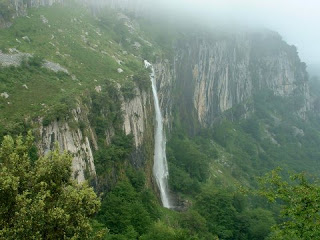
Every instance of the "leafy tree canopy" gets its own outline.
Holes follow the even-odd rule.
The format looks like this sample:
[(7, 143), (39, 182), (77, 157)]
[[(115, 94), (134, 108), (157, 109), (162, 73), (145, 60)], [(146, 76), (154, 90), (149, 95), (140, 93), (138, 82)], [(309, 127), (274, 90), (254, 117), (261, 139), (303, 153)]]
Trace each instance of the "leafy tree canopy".
[(86, 183), (82, 184), (78, 184), (72, 179), (71, 165), (72, 157), (67, 153), (60, 154), (58, 147), (47, 155), (36, 160), (32, 161), (30, 157), (32, 150), (33, 137), (29, 133), (26, 138), (19, 137), (15, 139), (9, 136), (4, 137), (0, 150), (0, 239), (89, 239), (91, 234), (90, 217), (94, 215), (98, 210), (100, 206), (100, 202), (93, 190)]
[(267, 197), (269, 201), (280, 203), (282, 206), (281, 215), (283, 218), (283, 222), (274, 227), (271, 239), (287, 239), (294, 240), (302, 239), (307, 240), (316, 239), (320, 239), (320, 230), (319, 226), (320, 222), (320, 186), (307, 180), (304, 174), (295, 175), (290, 177), (290, 181), (285, 181), (280, 175), (280, 169), (277, 169), (266, 175), (262, 180), (262, 185), (261, 194)]

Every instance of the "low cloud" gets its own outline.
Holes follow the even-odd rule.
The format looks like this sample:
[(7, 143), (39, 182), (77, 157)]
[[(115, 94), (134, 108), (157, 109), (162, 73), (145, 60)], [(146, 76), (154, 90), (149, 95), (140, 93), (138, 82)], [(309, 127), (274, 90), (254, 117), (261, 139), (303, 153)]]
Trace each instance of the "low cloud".
[(320, 33), (319, 29), (320, 19), (320, 0), (224, 0), (97, 0), (125, 4), (138, 5), (151, 13), (171, 18), (183, 16), (193, 21), (199, 21), (204, 24), (211, 25), (217, 24), (236, 25), (241, 25), (249, 27), (263, 27), (279, 32), (288, 43), (296, 45), (301, 59), (309, 64), (320, 64)]

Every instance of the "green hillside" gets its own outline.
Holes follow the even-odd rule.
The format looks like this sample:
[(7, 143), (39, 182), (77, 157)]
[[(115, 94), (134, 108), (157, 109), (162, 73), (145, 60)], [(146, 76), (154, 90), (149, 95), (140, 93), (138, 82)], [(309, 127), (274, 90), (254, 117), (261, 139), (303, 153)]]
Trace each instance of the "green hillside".
[[(49, 8), (31, 9), (26, 17), (17, 18), (11, 28), (0, 30), (0, 48), (3, 53), (8, 53), (14, 49), (22, 53), (30, 53), (33, 57), (24, 59), (20, 67), (2, 67), (0, 75), (1, 82), (0, 92), (6, 92), (10, 95), (9, 99), (1, 99), (0, 106), (2, 113), (0, 118), (1, 132), (5, 129), (13, 130), (11, 124), (38, 117), (55, 117), (60, 114), (65, 115), (74, 105), (75, 99), (94, 90), (96, 86), (103, 85), (107, 82), (124, 86), (122, 90), (129, 96), (132, 88), (132, 75), (136, 75), (143, 69), (141, 53), (146, 43), (141, 42), (141, 49), (136, 49), (125, 39), (129, 37), (131, 42), (138, 38), (139, 31), (130, 33), (123, 20), (115, 12), (109, 11), (99, 19), (93, 18), (87, 10), (79, 6), (75, 7), (69, 7), (57, 5)], [(56, 72), (40, 67), (44, 61), (48, 61), (59, 64), (68, 71), (68, 75), (63, 71)], [(122, 69), (123, 73), (118, 73), (118, 68)], [(26, 90), (24, 84), (29, 88)], [(26, 36), (27, 40), (22, 39)]]
[[(210, 240), (214, 239), (245, 240), (278, 239), (270, 227), (288, 220), (280, 214), (281, 200), (273, 205), (258, 193), (260, 177), (278, 167), (284, 168), (283, 177), (286, 181), (289, 175), (306, 171), (308, 180), (320, 173), (320, 127), (318, 112), (309, 110), (303, 117), (299, 115), (301, 96), (280, 97), (268, 90), (256, 91), (251, 98), (217, 116), (214, 123), (208, 127), (202, 126), (190, 111), (190, 118), (184, 118), (189, 110), (186, 102), (172, 106), (172, 119), (167, 130), (167, 156), (169, 168), (169, 186), (175, 205), (174, 209), (162, 208), (159, 192), (152, 176), (153, 146), (154, 142), (153, 129), (146, 128), (142, 147), (135, 151), (133, 134), (125, 135), (122, 104), (121, 99), (129, 100), (134, 98), (136, 86), (151, 96), (151, 85), (148, 71), (144, 69), (143, 60), (147, 59), (153, 63), (164, 61), (175, 65), (174, 52), (180, 40), (190, 33), (190, 26), (177, 33), (175, 25), (166, 28), (163, 24), (130, 13), (124, 14), (107, 8), (95, 15), (81, 5), (65, 3), (28, 10), (27, 16), (15, 18), (10, 28), (0, 29), (0, 64), (4, 55), (24, 54), (16, 66), (0, 66), (0, 93), (7, 93), (8, 97), (0, 97), (0, 140), (7, 134), (25, 136), (28, 130), (32, 130), (37, 140), (38, 126), (48, 126), (52, 121), (66, 122), (72, 127), (89, 137), (89, 126), (93, 128), (93, 134), (97, 139), (96, 143), (90, 138), (93, 151), (94, 163), (97, 174), (96, 178), (86, 173), (87, 180), (100, 198), (101, 207), (98, 213), (91, 218), (90, 224), (93, 229), (90, 236), (83, 238), (78, 237), (65, 239), (93, 239), (100, 235), (101, 239), (112, 240), (138, 239), (143, 240)], [(88, 121), (74, 122), (71, 111), (79, 106), (88, 111)], [(30, 169), (38, 155), (33, 145), (24, 156), (30, 156)], [(173, 101), (179, 99), (181, 93), (179, 88), (173, 90)], [(153, 127), (154, 116), (148, 116), (146, 122)], [(249, 110), (246, 116), (242, 113), (244, 103)], [(112, 129), (114, 133), (109, 140), (108, 129)], [(150, 100), (148, 109), (153, 112), (153, 104)]]

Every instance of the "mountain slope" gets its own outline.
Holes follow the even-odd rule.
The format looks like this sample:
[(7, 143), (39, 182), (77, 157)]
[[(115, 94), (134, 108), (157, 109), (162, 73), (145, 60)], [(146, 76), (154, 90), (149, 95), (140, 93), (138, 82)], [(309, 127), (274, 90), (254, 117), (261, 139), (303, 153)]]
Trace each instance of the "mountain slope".
[[(270, 231), (277, 209), (271, 209), (264, 201), (250, 194), (257, 186), (256, 178), (278, 166), (295, 171), (307, 171), (316, 175), (320, 171), (318, 146), (320, 142), (320, 136), (317, 112), (313, 109), (313, 99), (310, 95), (305, 64), (301, 62), (294, 47), (286, 44), (278, 34), (267, 30), (227, 32), (202, 28), (194, 32), (191, 25), (180, 28), (180, 23), (167, 25), (139, 14), (106, 8), (98, 12), (96, 6), (89, 10), (82, 5), (68, 0), (62, 4), (25, 10), (26, 15), (14, 19), (12, 27), (0, 30), (0, 136), (7, 134), (23, 134), (31, 128), (35, 134), (38, 154), (42, 155), (54, 148), (54, 142), (58, 142), (62, 150), (70, 151), (73, 155), (73, 176), (79, 183), (88, 180), (98, 193), (102, 193), (102, 209), (93, 223), (96, 230), (110, 228), (110, 233), (105, 239), (155, 239), (165, 235), (168, 239), (213, 239), (217, 236), (221, 239), (264, 239)], [(161, 208), (157, 188), (152, 176), (154, 137), (154, 112), (149, 73), (143, 67), (144, 58), (153, 63), (158, 87), (158, 93), (167, 133), (167, 152), (170, 173), (169, 182), (172, 194), (175, 198), (178, 212)], [(248, 188), (249, 198), (235, 192), (239, 188)]]

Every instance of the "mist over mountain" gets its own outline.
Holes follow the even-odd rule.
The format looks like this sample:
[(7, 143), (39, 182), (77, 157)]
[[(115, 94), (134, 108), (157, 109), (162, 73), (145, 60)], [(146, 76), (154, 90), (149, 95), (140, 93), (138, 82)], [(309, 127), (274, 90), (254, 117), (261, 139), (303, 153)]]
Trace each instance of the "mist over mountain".
[(307, 70), (308, 68), (308, 71), (311, 77), (312, 76), (320, 76), (320, 64), (316, 64), (317, 63), (313, 64), (309, 64)]
[(287, 0), (278, 1), (274, 0), (270, 1), (264, 0), (260, 1), (248, 0), (233, 0), (221, 1), (215, 0), (211, 1), (205, 0), (196, 1), (192, 0), (159, 1), (153, 0), (133, 0), (129, 1), (93, 0), (92, 3), (101, 5), (106, 4), (123, 8), (130, 8), (136, 11), (142, 11), (151, 15), (160, 17), (164, 20), (168, 18), (174, 20), (184, 20), (193, 23), (198, 22), (199, 24), (211, 27), (222, 26), (230, 28), (236, 28), (240, 27), (251, 28), (266, 28), (271, 29), (280, 33), (288, 43), (297, 46), (301, 59), (309, 65), (319, 64), (320, 49), (318, 43), (320, 40), (320, 34), (317, 30), (317, 25), (320, 20), (319, 13), (320, 5), (318, 1), (312, 0), (305, 2), (298, 0), (291, 1)]

